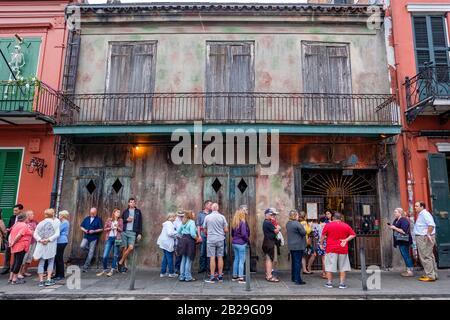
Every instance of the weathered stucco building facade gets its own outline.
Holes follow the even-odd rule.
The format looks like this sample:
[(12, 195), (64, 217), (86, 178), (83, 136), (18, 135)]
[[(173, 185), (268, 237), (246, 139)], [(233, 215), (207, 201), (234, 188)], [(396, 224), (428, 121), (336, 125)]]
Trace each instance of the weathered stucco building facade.
[[(72, 52), (66, 65), (74, 75), (64, 88), (78, 108), (63, 108), (55, 132), (68, 143), (69, 157), (65, 160), (61, 207), (73, 213), (73, 231), (69, 253), (72, 258), (78, 258), (81, 233), (76, 227), (91, 206), (97, 206), (102, 217), (109, 216), (115, 206), (123, 208), (129, 195), (136, 197), (145, 219), (143, 244), (138, 258), (141, 266), (154, 267), (160, 264), (161, 256), (156, 241), (167, 213), (182, 208), (199, 211), (205, 199), (219, 201), (228, 221), (240, 203), (249, 205), (252, 236), (252, 254), (258, 261), (258, 270), (262, 269), (262, 225), (264, 209), (271, 206), (280, 210), (279, 222), (284, 227), (290, 209), (322, 212), (327, 207), (344, 212), (345, 219), (359, 233), (352, 249), (351, 262), (357, 268), (359, 247), (365, 246), (368, 263), (392, 267), (391, 232), (385, 227), (393, 209), (399, 205), (397, 159), (390, 138), (400, 132), (399, 111), (394, 97), (390, 93), (382, 18), (377, 28), (368, 28), (368, 6), (324, 5), (226, 5), (149, 4), (145, 5), (81, 5), (73, 12), (80, 12), (80, 29), (72, 36), (68, 50)], [(261, 164), (254, 165), (249, 159), (243, 164), (175, 164), (170, 154), (176, 142), (170, 141), (173, 130), (183, 128), (194, 134), (194, 121), (202, 122), (202, 132), (210, 129), (279, 130), (279, 171), (273, 175), (261, 175)], [(280, 268), (289, 268), (287, 248), (282, 247)], [(194, 149), (201, 149), (201, 145), (191, 142)], [(270, 148), (277, 140), (271, 135)]]

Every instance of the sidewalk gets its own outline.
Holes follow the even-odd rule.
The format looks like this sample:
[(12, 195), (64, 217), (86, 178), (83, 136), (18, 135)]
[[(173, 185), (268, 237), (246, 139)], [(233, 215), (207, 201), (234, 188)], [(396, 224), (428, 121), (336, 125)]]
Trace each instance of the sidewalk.
[[(198, 280), (194, 282), (182, 282), (172, 278), (160, 278), (158, 270), (144, 271), (138, 271), (135, 284), (136, 291), (129, 291), (130, 274), (115, 274), (112, 278), (100, 277), (95, 276), (96, 270), (92, 270), (87, 273), (81, 273), (81, 290), (70, 290), (64, 283), (59, 283), (53, 287), (39, 288), (37, 277), (27, 278), (27, 283), (20, 285), (7, 285), (7, 276), (0, 276), (0, 299), (41, 299), (45, 298), (60, 299), (206, 299), (291, 299), (450, 299), (450, 270), (440, 270), (438, 282), (424, 283), (417, 280), (419, 273), (413, 278), (402, 278), (398, 272), (381, 271), (381, 290), (362, 291), (360, 271), (354, 271), (348, 274), (347, 289), (342, 290), (337, 288), (329, 289), (324, 287), (324, 280), (320, 278), (320, 272), (304, 276), (305, 285), (299, 286), (290, 281), (290, 275), (288, 271), (280, 272), (280, 283), (270, 283), (265, 280), (262, 273), (252, 274), (251, 291), (245, 291), (246, 285), (231, 281), (231, 276), (227, 274), (224, 279), (224, 283), (209, 284), (204, 282), (204, 274), (193, 274)], [(335, 285), (339, 281), (335, 279)]]

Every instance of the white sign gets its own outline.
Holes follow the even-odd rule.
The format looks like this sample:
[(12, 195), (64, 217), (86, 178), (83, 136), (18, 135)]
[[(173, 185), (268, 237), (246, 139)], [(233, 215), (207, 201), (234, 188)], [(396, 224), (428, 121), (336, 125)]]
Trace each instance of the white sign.
[(370, 205), (363, 205), (363, 216), (370, 216), (371, 214)]
[(308, 203), (306, 204), (307, 218), (309, 220), (317, 220), (318, 218), (318, 204), (316, 203)]

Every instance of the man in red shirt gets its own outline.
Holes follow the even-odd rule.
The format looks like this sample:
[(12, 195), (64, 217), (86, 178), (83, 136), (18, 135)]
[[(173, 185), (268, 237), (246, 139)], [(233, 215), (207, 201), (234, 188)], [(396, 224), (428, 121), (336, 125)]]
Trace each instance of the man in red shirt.
[(339, 289), (346, 289), (345, 281), (346, 277), (346, 272), (351, 270), (348, 254), (348, 242), (355, 238), (356, 235), (352, 228), (341, 220), (341, 214), (337, 212), (334, 215), (332, 222), (326, 224), (322, 232), (322, 236), (320, 240), (320, 247), (323, 251), (323, 243), (326, 239), (325, 271), (326, 271), (328, 280), (325, 287), (329, 288), (333, 288), (332, 282), (333, 272), (337, 272), (339, 268), (340, 276), (340, 282)]

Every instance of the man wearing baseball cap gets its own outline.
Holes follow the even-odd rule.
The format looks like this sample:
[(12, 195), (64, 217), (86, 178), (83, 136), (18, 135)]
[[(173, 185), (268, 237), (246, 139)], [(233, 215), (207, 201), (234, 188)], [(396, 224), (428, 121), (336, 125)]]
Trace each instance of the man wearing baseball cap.
[(264, 238), (263, 242), (262, 249), (265, 255), (266, 280), (270, 282), (279, 282), (279, 279), (273, 276), (272, 272), (273, 268), (273, 264), (275, 252), (275, 243), (277, 234), (280, 232), (280, 226), (277, 227), (271, 222), (278, 213), (275, 208), (267, 208), (264, 213), (265, 215), (265, 219), (263, 223), (263, 230)]

